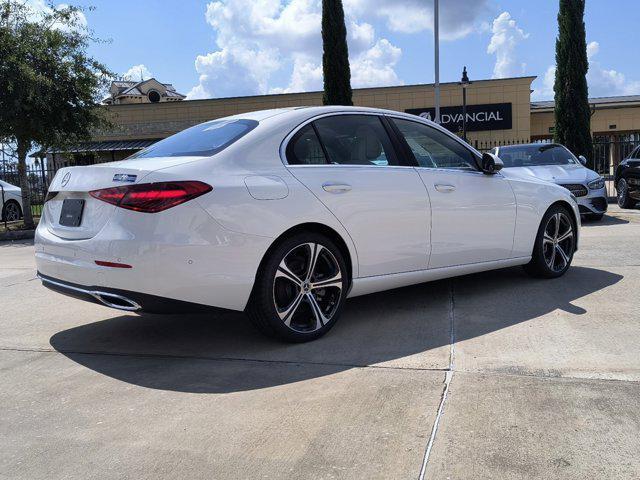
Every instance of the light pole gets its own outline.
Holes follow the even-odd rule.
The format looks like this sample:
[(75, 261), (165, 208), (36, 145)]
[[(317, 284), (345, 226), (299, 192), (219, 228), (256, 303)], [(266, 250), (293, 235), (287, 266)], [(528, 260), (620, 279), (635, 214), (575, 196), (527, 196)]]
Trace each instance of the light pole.
[(440, 124), (440, 95), (439, 72), (439, 0), (434, 0), (434, 59), (435, 81), (434, 85), (435, 89), (434, 95), (435, 99), (435, 122)]
[(464, 66), (463, 69), (462, 76), (460, 84), (462, 85), (463, 91), (463, 138), (466, 143), (467, 140), (467, 113), (466, 94), (466, 90), (467, 86), (471, 83), (469, 80), (467, 73), (466, 66)]

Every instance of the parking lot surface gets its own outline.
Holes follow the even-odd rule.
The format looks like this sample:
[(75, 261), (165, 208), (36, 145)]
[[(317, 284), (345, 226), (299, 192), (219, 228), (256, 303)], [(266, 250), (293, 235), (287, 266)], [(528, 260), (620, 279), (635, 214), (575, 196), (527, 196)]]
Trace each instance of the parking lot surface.
[(42, 287), (36, 278), (31, 242), (0, 243), (0, 479), (107, 478), (155, 479), (159, 478), (426, 479), (639, 478), (640, 469), (640, 211), (622, 211), (613, 206), (603, 221), (583, 225), (580, 248), (568, 273), (559, 280), (535, 280), (515, 268), (415, 286), (350, 300), (341, 320), (327, 336), (310, 344), (291, 345), (275, 342), (258, 335), (240, 313), (157, 316), (128, 314), (58, 295)]

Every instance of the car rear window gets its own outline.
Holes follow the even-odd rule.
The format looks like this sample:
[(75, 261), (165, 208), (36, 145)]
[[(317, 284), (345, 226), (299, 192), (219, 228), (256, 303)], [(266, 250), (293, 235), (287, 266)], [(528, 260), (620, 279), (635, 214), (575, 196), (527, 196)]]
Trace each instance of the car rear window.
[(258, 122), (254, 120), (240, 119), (232, 120), (216, 120), (191, 127), (156, 143), (133, 155), (128, 159), (158, 157), (203, 156), (211, 156), (225, 149), (257, 126)]

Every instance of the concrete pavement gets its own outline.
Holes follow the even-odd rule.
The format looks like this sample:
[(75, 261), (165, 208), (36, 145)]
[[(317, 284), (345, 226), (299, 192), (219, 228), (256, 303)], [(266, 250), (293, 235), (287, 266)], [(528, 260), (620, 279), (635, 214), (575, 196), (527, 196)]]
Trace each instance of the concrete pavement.
[[(241, 315), (136, 316), (71, 299), (45, 290), (34, 277), (33, 248), (29, 243), (0, 244), (0, 370), (4, 382), (0, 394), (0, 478), (419, 478), (422, 470), (425, 478), (632, 478), (640, 476), (640, 404), (639, 306), (640, 272), (640, 211), (620, 211), (615, 206), (602, 223), (586, 223), (572, 270), (562, 279), (547, 281), (530, 279), (518, 268), (426, 284), (350, 300), (339, 324), (324, 338), (311, 344), (287, 345), (261, 338)], [(437, 419), (438, 426), (426, 464), (423, 459)], [(451, 379), (443, 404), (444, 379)]]

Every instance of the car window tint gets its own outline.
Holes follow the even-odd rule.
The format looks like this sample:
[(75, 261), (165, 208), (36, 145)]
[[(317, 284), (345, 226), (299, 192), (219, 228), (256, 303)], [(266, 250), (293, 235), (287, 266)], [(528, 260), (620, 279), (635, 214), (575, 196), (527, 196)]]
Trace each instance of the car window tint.
[(416, 160), (421, 167), (432, 168), (441, 168), (471, 170), (477, 170), (476, 163), (473, 154), (456, 140), (432, 127), (419, 123), (395, 118), (391, 119), (404, 137)]
[(374, 166), (398, 165), (398, 161), (394, 152), (391, 142), (379, 117), (370, 115), (339, 115), (320, 119), (314, 122), (321, 140), (329, 158), (329, 162), (333, 164), (365, 165)]
[(258, 122), (254, 120), (214, 120), (189, 128), (156, 143), (129, 157), (129, 159), (156, 157), (202, 156), (212, 156), (230, 145), (257, 126)]
[(287, 148), (287, 160), (289, 164), (304, 164), (308, 165), (319, 164), (324, 164), (328, 163), (321, 145), (312, 124), (308, 124), (298, 131), (289, 144)]

